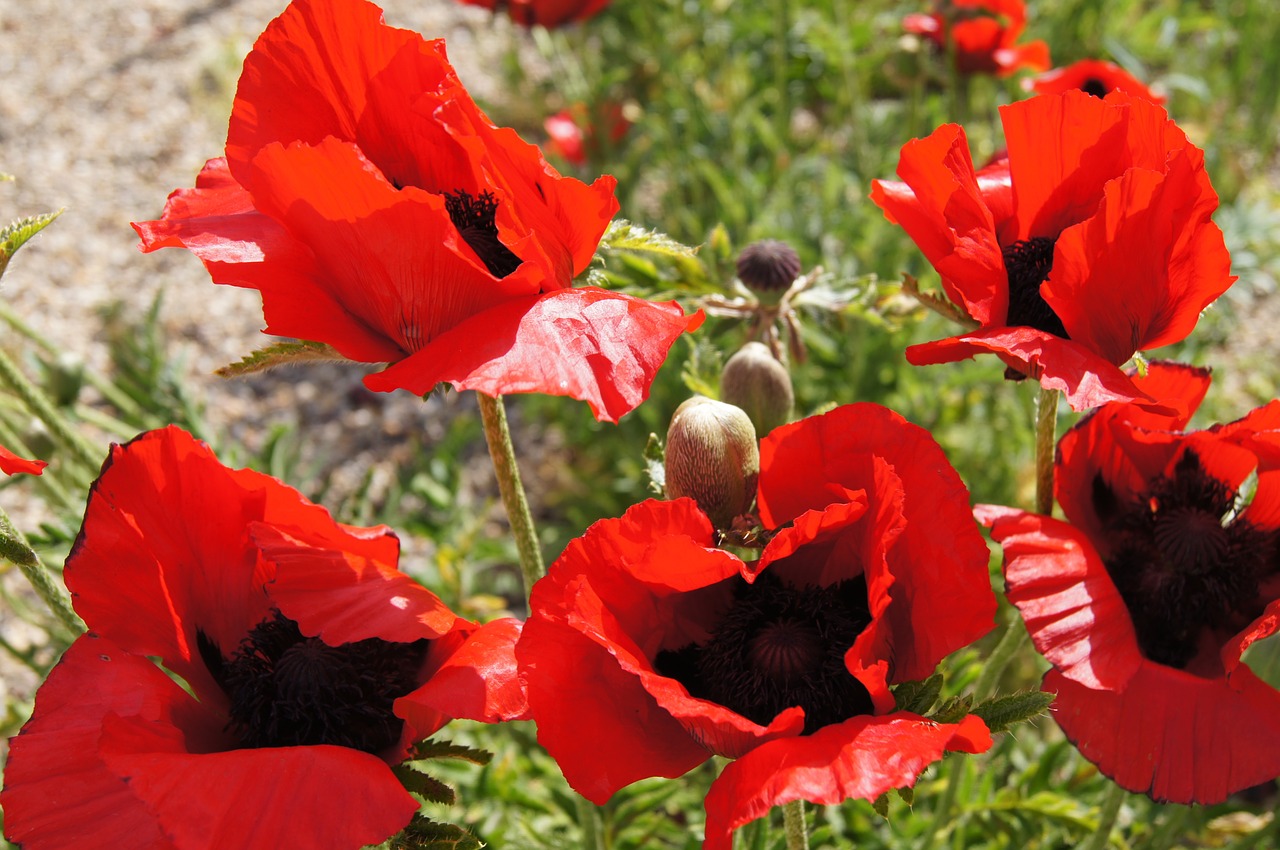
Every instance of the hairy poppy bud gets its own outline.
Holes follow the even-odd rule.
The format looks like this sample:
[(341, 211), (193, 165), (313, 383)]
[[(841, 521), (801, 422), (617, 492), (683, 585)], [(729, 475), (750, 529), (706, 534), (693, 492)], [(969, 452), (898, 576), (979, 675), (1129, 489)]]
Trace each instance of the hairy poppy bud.
[(759, 467), (759, 455), (755, 430), (749, 417), (739, 408), (701, 396), (697, 396), (679, 405), (668, 428), (665, 462), (667, 496), (671, 498), (692, 497), (717, 528), (728, 528), (735, 517), (749, 511), (755, 496)]
[(787, 243), (777, 240), (763, 240), (748, 245), (740, 254), (736, 263), (737, 274), (742, 283), (758, 296), (776, 299), (789, 288), (801, 272), (801, 261), (796, 251)]
[(767, 345), (759, 342), (749, 342), (727, 360), (721, 376), (721, 397), (723, 401), (741, 408), (750, 418), (758, 435), (766, 435), (778, 426), (789, 420), (794, 400), (794, 395), (790, 375), (786, 367), (775, 358)]

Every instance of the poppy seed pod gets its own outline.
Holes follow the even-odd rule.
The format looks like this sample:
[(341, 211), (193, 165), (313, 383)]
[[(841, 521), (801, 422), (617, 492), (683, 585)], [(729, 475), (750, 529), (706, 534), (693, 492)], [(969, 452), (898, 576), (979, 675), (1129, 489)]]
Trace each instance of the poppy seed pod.
[(736, 262), (737, 274), (742, 283), (758, 296), (777, 298), (790, 287), (801, 272), (801, 261), (796, 251), (788, 243), (770, 239), (753, 243), (744, 248)]
[(748, 342), (726, 362), (721, 378), (721, 398), (726, 402), (742, 409), (750, 418), (758, 435), (765, 435), (789, 420), (794, 400), (791, 378), (786, 367), (774, 357), (768, 346), (760, 342)]
[(759, 455), (755, 430), (748, 415), (738, 407), (697, 395), (678, 407), (668, 429), (665, 461), (667, 494), (669, 498), (691, 497), (717, 528), (728, 528), (735, 517), (749, 511), (755, 496), (759, 467)]

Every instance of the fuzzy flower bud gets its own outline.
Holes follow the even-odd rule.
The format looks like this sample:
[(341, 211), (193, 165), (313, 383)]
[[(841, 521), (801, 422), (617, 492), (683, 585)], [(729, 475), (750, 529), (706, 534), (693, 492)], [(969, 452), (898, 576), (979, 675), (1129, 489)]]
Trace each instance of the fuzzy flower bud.
[(754, 500), (759, 469), (759, 455), (755, 430), (749, 417), (740, 408), (697, 395), (680, 405), (672, 419), (667, 434), (665, 464), (667, 496), (671, 498), (692, 497), (717, 528), (728, 528), (735, 517), (748, 512)]
[(801, 261), (796, 251), (785, 242), (769, 239), (749, 244), (740, 254), (736, 263), (737, 274), (742, 283), (758, 296), (776, 299), (789, 288), (801, 272)]
[(721, 400), (742, 409), (750, 418), (758, 435), (766, 435), (778, 426), (789, 422), (794, 396), (790, 375), (786, 367), (775, 358), (767, 345), (760, 342), (749, 342), (727, 360), (721, 376)]

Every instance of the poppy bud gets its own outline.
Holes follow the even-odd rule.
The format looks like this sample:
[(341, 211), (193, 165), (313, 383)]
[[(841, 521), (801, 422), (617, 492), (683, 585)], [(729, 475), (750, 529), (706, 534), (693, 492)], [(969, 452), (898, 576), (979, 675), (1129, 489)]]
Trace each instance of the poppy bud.
[(737, 274), (742, 283), (758, 296), (775, 300), (790, 287), (801, 272), (801, 261), (796, 251), (787, 243), (777, 240), (763, 240), (748, 245), (740, 254), (736, 263)]
[(792, 384), (788, 369), (775, 358), (767, 345), (759, 342), (749, 342), (727, 360), (721, 376), (721, 397), (723, 401), (741, 408), (750, 418), (758, 435), (766, 435), (778, 426), (789, 421), (794, 399)]
[(692, 497), (717, 528), (728, 528), (736, 517), (749, 511), (755, 497), (759, 466), (759, 455), (755, 430), (749, 417), (739, 408), (701, 396), (695, 396), (678, 407), (668, 428), (665, 461), (666, 491), (669, 498)]

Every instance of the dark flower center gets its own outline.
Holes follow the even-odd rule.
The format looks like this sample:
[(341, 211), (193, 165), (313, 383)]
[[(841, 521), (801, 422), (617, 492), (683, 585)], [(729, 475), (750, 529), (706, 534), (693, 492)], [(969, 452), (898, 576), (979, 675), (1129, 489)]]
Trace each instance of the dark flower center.
[(1091, 77), (1087, 79), (1081, 84), (1080, 89), (1086, 93), (1099, 98), (1104, 98), (1109, 93), (1109, 89), (1100, 79)]
[(1040, 291), (1041, 284), (1048, 279), (1053, 260), (1055, 240), (1045, 237), (1035, 237), (1004, 246), (1002, 252), (1008, 277), (1009, 303), (1006, 325), (1013, 327), (1024, 326), (1034, 328), (1065, 339), (1069, 337), (1061, 321), (1043, 298)]
[(782, 710), (798, 705), (805, 710), (804, 735), (874, 709), (867, 689), (848, 672), (843, 657), (871, 620), (865, 581), (862, 576), (827, 587), (790, 588), (766, 571), (752, 585), (738, 578), (733, 603), (705, 643), (657, 653), (655, 670), (684, 684), (692, 696), (721, 704), (760, 725), (767, 725)]
[(228, 729), (238, 735), (243, 747), (250, 748), (331, 744), (376, 753), (398, 742), (404, 722), (391, 711), (394, 700), (419, 686), (417, 675), (429, 642), (395, 643), (375, 638), (335, 646), (302, 635), (297, 624), (279, 612), (255, 626), (227, 660), (202, 631), (197, 639), (202, 658), (230, 701)]
[(504, 278), (514, 272), (523, 261), (499, 241), (495, 219), (498, 202), (490, 192), (483, 192), (476, 196), (462, 190), (445, 193), (446, 210), (461, 236), (485, 264), (491, 274), (498, 278)]
[(1196, 452), (1186, 451), (1171, 475), (1154, 481), (1143, 495), (1129, 504), (1122, 504), (1099, 475), (1094, 479), (1093, 505), (1103, 519), (1111, 549), (1104, 562), (1131, 615), (1142, 652), (1151, 660), (1182, 670), (1199, 654), (1201, 637), (1207, 631), (1233, 633), (1261, 614), (1260, 582), (1275, 571), (1276, 538), (1238, 514), (1238, 491), (1206, 473)]

